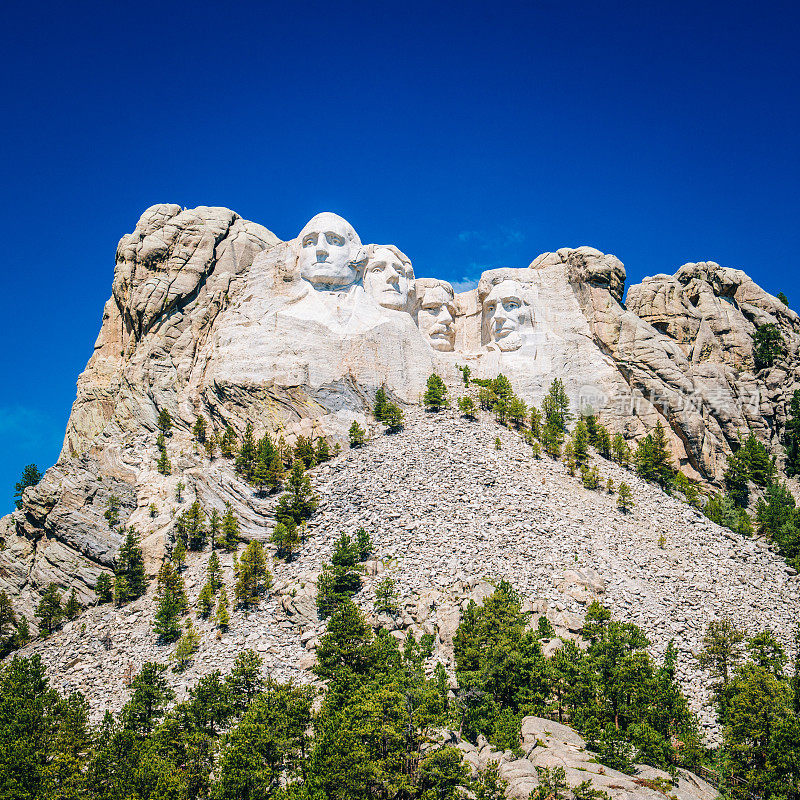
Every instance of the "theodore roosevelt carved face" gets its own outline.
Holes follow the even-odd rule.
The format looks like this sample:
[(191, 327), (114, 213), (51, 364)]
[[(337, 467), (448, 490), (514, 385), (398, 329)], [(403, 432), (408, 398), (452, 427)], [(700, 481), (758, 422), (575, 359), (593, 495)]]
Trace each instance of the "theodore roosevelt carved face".
[(315, 216), (307, 223), (298, 236), (297, 243), (299, 249), (298, 266), (300, 276), (311, 283), (317, 290), (332, 291), (345, 289), (359, 281), (361, 277), (366, 258), (360, 239), (352, 226), (341, 217), (330, 212), (325, 212)]
[(485, 330), (489, 345), (503, 351), (511, 351), (519, 349), (523, 342), (523, 333), (527, 330), (532, 330), (532, 314), (530, 306), (524, 299), (521, 285), (515, 280), (503, 280), (493, 286), (483, 302), (483, 313)]
[(426, 337), (433, 348), (440, 351), (453, 351), (455, 340), (455, 331), (454, 322), (456, 311), (454, 300), (454, 292), (450, 284), (444, 281), (433, 280), (429, 279), (418, 283), (418, 292), (421, 284), (421, 302), (418, 317), (419, 328)]
[(394, 310), (412, 312), (416, 297), (414, 289), (414, 274), (410, 260), (393, 245), (376, 247), (367, 265), (364, 276), (364, 289), (381, 306)]

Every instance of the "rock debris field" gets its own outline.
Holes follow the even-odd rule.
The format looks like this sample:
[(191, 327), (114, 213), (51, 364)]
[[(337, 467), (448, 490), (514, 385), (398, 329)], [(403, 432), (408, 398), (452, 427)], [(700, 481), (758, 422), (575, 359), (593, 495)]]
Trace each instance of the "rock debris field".
[[(627, 515), (617, 509), (615, 495), (587, 489), (559, 463), (544, 456), (537, 461), (519, 434), (497, 425), (488, 415), (472, 423), (451, 411), (433, 414), (410, 408), (403, 431), (387, 436), (376, 430), (363, 448), (348, 450), (310, 473), (320, 503), (300, 553), (290, 564), (272, 561), (273, 587), (255, 611), (234, 611), (228, 632), (216, 631), (210, 621), (194, 620), (203, 640), (188, 670), (170, 675), (179, 700), (200, 676), (217, 669), (227, 671), (240, 650), (251, 647), (263, 657), (266, 670), (276, 679), (312, 682), (315, 643), (325, 627), (315, 614), (316, 578), (338, 535), (364, 527), (372, 537), (375, 553), (367, 564), (363, 590), (354, 599), (371, 613), (377, 576), (389, 573), (397, 583), (403, 612), (395, 619), (372, 616), (373, 622), (396, 630), (399, 639), (406, 629), (437, 634), (436, 657), (452, 669), (452, 640), (462, 609), (470, 598), (479, 602), (492, 588), (486, 583), (506, 578), (525, 597), (534, 625), (539, 614), (546, 614), (560, 638), (577, 637), (586, 604), (597, 597), (618, 619), (636, 623), (648, 634), (653, 655), (660, 658), (672, 638), (679, 649), (679, 677), (710, 740), (717, 737), (704, 676), (694, 659), (708, 621), (726, 614), (750, 634), (769, 627), (787, 645), (800, 610), (797, 575), (759, 539), (747, 540), (714, 524), (688, 505), (670, 497), (613, 463), (595, 456), (604, 487), (608, 477), (630, 484), (635, 506)], [(152, 585), (147, 595), (118, 610), (107, 605), (91, 608), (46, 640), (33, 641), (20, 654), (41, 653), (54, 686), (61, 692), (84, 691), (96, 722), (107, 709), (117, 713), (129, 696), (129, 682), (146, 661), (168, 661), (176, 645), (159, 645), (151, 629), (155, 604)], [(219, 459), (186, 473), (186, 504), (220, 470), (239, 497), (248, 496), (227, 463)], [(210, 553), (191, 554), (184, 576), (193, 618)], [(232, 554), (220, 554), (226, 586), (233, 596)], [(258, 538), (267, 538), (274, 522), (266, 510)], [(544, 649), (552, 651), (561, 641), (553, 640)]]

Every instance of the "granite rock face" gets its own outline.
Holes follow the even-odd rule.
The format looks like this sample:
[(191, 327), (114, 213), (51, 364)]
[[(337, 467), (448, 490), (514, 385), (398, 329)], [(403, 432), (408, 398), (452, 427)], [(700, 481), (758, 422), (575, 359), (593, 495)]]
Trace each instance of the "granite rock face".
[[(407, 407), (419, 403), (428, 375), (436, 370), (452, 388), (460, 383), (457, 365), (469, 365), (475, 377), (493, 377), (503, 371), (524, 401), (538, 404), (554, 377), (563, 379), (576, 410), (592, 408), (609, 427), (635, 441), (663, 420), (678, 464), (693, 477), (717, 483), (740, 431), (753, 430), (778, 456), (788, 402), (798, 381), (800, 318), (742, 273), (711, 263), (686, 264), (673, 276), (656, 276), (630, 288), (624, 305), (625, 269), (617, 257), (586, 247), (541, 254), (528, 267), (487, 270), (474, 290), (457, 294), (445, 280), (415, 277), (410, 258), (394, 245), (364, 244), (350, 224), (333, 213), (317, 214), (291, 241), (283, 242), (268, 230), (223, 208), (151, 207), (118, 245), (113, 285), (93, 354), (80, 379), (60, 458), (37, 487), (26, 492), (22, 509), (0, 521), (6, 549), (0, 553), (0, 586), (18, 597), (29, 616), (39, 590), (52, 581), (90, 601), (98, 573), (111, 568), (121, 534), (110, 530), (103, 516), (110, 495), (120, 498), (123, 523), (135, 525), (142, 533), (150, 568), (155, 569), (172, 526), (175, 484), (194, 471), (200, 497), (236, 506), (250, 535), (266, 537), (260, 502), (200, 462), (190, 429), (199, 414), (218, 432), (229, 424), (240, 433), (252, 422), (256, 434), (327, 436), (342, 442), (353, 419), (366, 425), (375, 389), (384, 385), (391, 398)], [(771, 370), (754, 372), (751, 343), (756, 324), (777, 324), (787, 351)], [(156, 421), (161, 408), (169, 411), (175, 423), (167, 444), (174, 474), (167, 479), (156, 472)]]

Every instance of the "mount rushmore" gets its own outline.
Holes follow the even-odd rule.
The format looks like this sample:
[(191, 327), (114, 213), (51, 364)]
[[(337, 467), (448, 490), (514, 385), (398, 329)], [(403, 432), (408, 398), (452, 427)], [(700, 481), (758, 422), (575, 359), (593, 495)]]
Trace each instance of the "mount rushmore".
[[(692, 478), (717, 484), (740, 433), (751, 430), (782, 460), (781, 437), (792, 392), (799, 387), (800, 317), (738, 270), (709, 262), (682, 265), (674, 276), (656, 275), (629, 289), (623, 303), (626, 275), (620, 259), (589, 247), (564, 248), (537, 256), (528, 266), (486, 270), (473, 290), (456, 292), (446, 280), (416, 276), (411, 259), (394, 244), (363, 244), (352, 224), (329, 211), (314, 216), (291, 241), (280, 241), (271, 231), (224, 208), (153, 205), (118, 245), (112, 289), (93, 354), (80, 378), (60, 457), (38, 486), (25, 490), (23, 508), (3, 518), (0, 585), (25, 600), (50, 582), (78, 586), (83, 599), (91, 599), (97, 575), (112, 563), (121, 536), (102, 519), (109, 495), (121, 499), (123, 518), (153, 533), (145, 539), (154, 549), (172, 522), (154, 526), (147, 514), (158, 487), (155, 440), (159, 410), (167, 408), (176, 424), (170, 444), (172, 461), (190, 480), (201, 481), (208, 468), (193, 450), (190, 428), (200, 414), (218, 431), (230, 424), (239, 433), (251, 422), (257, 434), (325, 436), (342, 441), (353, 419), (366, 423), (376, 389), (383, 386), (395, 403), (418, 404), (432, 371), (454, 387), (462, 380), (457, 367), (469, 366), (473, 376), (491, 378), (502, 372), (525, 402), (538, 404), (554, 378), (561, 378), (576, 410), (593, 410), (610, 429), (634, 441), (663, 421), (678, 465)], [(784, 341), (784, 355), (769, 369), (755, 371), (752, 334), (762, 324), (776, 324)]]

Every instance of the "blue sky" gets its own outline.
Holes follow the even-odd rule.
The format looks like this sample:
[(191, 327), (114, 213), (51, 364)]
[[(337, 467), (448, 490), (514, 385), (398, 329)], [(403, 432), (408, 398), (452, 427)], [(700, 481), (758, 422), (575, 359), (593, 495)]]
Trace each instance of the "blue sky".
[(115, 245), (149, 204), (224, 205), (290, 239), (318, 210), (334, 210), (352, 221), (364, 241), (394, 242), (412, 258), (417, 273), (467, 282), (488, 266), (526, 265), (541, 251), (586, 244), (614, 253), (626, 264), (629, 282), (700, 259), (743, 268), (772, 293), (782, 289), (800, 306), (800, 286), (794, 250), (798, 227), (800, 22), (791, 4), (683, 3), (466, 3), (274, 3), (234, 4), (62, 3), (18, 4), (4, 11), (2, 163), (2, 351), (0, 498), (10, 508), (13, 483), (27, 462), (50, 466), (58, 454), (78, 375), (89, 358), (112, 282)]

